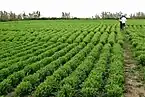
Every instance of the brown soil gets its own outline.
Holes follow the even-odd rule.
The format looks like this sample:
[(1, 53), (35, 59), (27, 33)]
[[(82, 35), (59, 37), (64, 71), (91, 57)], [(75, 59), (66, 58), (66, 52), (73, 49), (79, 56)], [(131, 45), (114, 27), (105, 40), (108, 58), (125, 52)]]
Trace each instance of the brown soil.
[(136, 64), (135, 60), (133, 58), (132, 53), (130, 47), (131, 49), (131, 47), (128, 42), (125, 42), (124, 47), (124, 55), (125, 61), (124, 59), (125, 66), (124, 70), (125, 68), (125, 97), (145, 97), (145, 90), (142, 80), (141, 82), (142, 75), (141, 75), (139, 70), (137, 70), (138, 66)]

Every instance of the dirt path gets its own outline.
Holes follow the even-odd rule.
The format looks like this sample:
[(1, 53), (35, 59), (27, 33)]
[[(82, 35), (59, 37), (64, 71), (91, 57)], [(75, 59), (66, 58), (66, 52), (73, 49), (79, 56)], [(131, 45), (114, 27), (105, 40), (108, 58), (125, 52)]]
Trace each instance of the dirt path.
[(137, 69), (138, 67), (136, 64), (136, 63), (133, 58), (132, 53), (130, 47), (131, 49), (131, 47), (128, 42), (129, 41), (125, 41), (124, 46), (124, 55), (125, 61), (124, 59), (125, 65), (125, 97), (145, 97), (145, 91), (143, 82), (141, 81), (141, 77), (142, 77), (139, 70)]

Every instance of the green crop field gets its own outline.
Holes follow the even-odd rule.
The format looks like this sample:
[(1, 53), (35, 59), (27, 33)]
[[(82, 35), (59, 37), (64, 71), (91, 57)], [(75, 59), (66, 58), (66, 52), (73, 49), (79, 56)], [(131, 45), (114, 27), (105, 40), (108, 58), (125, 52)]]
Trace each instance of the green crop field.
[(2, 22), (0, 24), (0, 96), (5, 97), (71, 97), (124, 97), (125, 78), (124, 59), (124, 44), (126, 40), (130, 43), (133, 54), (134, 59), (136, 60), (138, 65), (145, 65), (145, 20), (128, 20), (126, 28), (124, 31), (120, 31), (119, 24), (118, 20), (57, 20), (41, 21), (37, 20), (35, 21), (24, 21)]

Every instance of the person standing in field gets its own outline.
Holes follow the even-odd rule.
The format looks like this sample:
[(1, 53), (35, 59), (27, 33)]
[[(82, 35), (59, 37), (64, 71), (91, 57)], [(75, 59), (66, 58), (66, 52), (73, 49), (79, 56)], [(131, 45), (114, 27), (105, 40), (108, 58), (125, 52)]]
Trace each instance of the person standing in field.
[(119, 20), (120, 20), (120, 28), (122, 31), (125, 27), (127, 19), (126, 19), (125, 15), (122, 15)]

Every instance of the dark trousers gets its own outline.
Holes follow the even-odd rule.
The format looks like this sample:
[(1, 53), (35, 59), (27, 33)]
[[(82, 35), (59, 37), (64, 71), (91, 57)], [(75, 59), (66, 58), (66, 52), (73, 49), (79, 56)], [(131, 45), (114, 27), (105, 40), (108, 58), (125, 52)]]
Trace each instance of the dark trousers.
[(125, 23), (122, 23), (120, 20), (120, 28), (122, 31), (125, 26)]
[(122, 22), (120, 20), (120, 29), (122, 29)]

